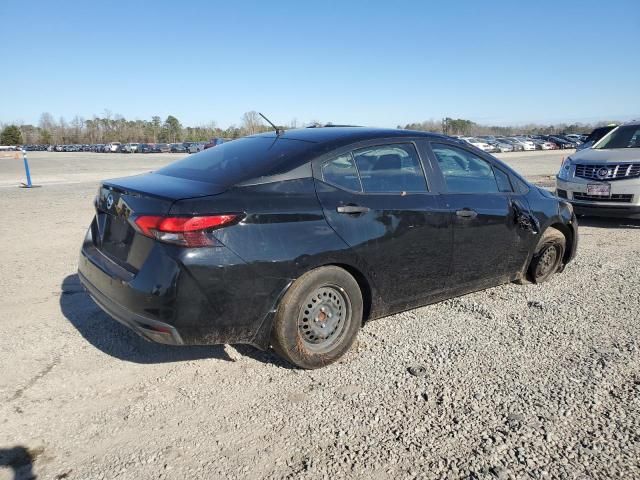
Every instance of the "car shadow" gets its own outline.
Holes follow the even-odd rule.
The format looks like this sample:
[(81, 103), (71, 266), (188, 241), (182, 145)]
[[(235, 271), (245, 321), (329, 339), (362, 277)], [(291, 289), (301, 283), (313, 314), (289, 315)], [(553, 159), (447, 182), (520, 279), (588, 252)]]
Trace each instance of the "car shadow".
[(113, 357), (126, 361), (143, 364), (166, 363), (212, 358), (228, 361), (234, 361), (225, 350), (223, 345), (203, 346), (175, 346), (159, 344), (147, 341), (103, 312), (93, 301), (81, 285), (77, 273), (66, 277), (62, 283), (59, 302), (62, 313), (86, 340), (96, 348)]
[(636, 219), (617, 218), (597, 217), (579, 217), (578, 222), (579, 226), (612, 229), (640, 229), (640, 220)]
[(22, 446), (17, 446), (9, 448), (0, 448), (0, 467), (7, 467), (13, 471), (13, 480), (33, 480), (37, 478), (33, 471), (33, 464), (34, 458), (30, 451), (26, 448)]

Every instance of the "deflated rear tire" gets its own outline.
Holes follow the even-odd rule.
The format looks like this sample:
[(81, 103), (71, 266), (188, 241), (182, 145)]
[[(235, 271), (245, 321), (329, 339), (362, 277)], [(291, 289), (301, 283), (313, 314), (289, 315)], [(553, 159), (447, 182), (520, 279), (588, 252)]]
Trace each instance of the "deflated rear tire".
[(362, 322), (363, 306), (362, 295), (358, 284), (354, 278), (342, 268), (331, 266), (326, 266), (307, 272), (295, 281), (281, 301), (275, 317), (271, 337), (272, 346), (279, 355), (296, 366), (306, 369), (320, 368), (334, 362), (340, 358), (351, 348)]
[(566, 239), (563, 233), (553, 227), (549, 227), (543, 234), (537, 247), (527, 273), (528, 280), (537, 284), (542, 283), (549, 279), (555, 273), (556, 273), (562, 264), (566, 246)]

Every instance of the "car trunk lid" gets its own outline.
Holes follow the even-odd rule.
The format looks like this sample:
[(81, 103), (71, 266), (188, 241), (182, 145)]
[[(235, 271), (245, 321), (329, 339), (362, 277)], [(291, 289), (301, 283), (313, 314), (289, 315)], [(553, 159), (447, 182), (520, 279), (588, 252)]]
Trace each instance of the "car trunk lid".
[(134, 273), (141, 267), (153, 245), (153, 240), (138, 233), (133, 225), (133, 218), (142, 215), (164, 215), (168, 214), (174, 202), (183, 199), (217, 195), (224, 192), (227, 188), (219, 185), (152, 173), (103, 181), (95, 201), (96, 213), (93, 235), (94, 245), (103, 254), (121, 266)]

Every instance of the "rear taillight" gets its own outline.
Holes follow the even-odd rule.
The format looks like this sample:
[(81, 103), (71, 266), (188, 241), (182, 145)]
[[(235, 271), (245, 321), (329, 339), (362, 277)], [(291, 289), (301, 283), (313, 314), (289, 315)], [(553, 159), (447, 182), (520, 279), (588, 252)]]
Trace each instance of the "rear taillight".
[(214, 246), (219, 244), (210, 232), (215, 229), (237, 223), (242, 217), (237, 214), (227, 214), (223, 215), (201, 216), (151, 216), (147, 215), (135, 217), (134, 223), (137, 230), (145, 236), (165, 242), (188, 247), (197, 247)]

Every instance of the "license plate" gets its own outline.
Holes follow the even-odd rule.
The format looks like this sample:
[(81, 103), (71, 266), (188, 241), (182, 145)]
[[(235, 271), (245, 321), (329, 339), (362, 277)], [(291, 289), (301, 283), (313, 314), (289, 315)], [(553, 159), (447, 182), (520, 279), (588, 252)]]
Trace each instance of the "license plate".
[(611, 185), (607, 184), (588, 184), (587, 187), (587, 194), (597, 196), (610, 196), (611, 190)]

